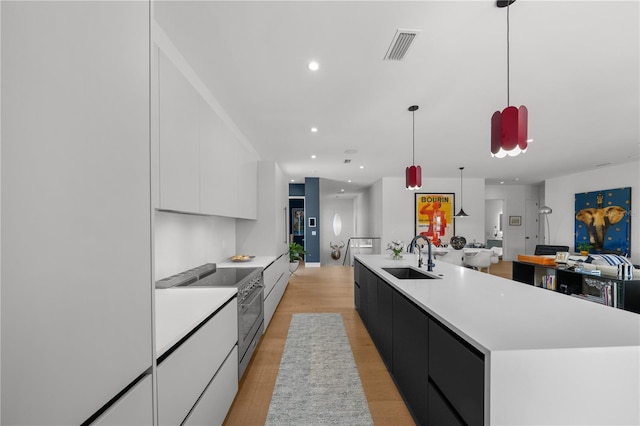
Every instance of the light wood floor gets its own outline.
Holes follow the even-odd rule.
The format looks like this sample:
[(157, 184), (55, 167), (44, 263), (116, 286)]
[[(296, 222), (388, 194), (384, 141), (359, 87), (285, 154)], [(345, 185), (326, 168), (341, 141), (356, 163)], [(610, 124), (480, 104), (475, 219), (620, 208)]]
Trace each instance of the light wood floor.
[[(285, 293), (254, 355), (240, 384), (240, 388), (226, 420), (225, 425), (251, 426), (264, 424), (278, 372), (292, 313), (329, 312), (342, 314), (346, 330), (375, 426), (395, 425), (415, 425), (373, 343), (353, 306), (353, 267), (332, 266), (316, 268), (306, 268), (302, 265), (292, 277)], [(491, 274), (511, 278), (511, 262), (501, 262), (491, 266)]]

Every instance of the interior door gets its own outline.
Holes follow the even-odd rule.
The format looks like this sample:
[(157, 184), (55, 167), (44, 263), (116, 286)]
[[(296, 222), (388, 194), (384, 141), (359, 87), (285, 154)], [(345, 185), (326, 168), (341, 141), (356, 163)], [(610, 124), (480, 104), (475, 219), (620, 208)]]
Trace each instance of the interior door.
[(534, 254), (536, 246), (538, 242), (539, 217), (538, 210), (538, 199), (525, 199), (525, 218), (524, 222), (525, 228), (525, 254)]

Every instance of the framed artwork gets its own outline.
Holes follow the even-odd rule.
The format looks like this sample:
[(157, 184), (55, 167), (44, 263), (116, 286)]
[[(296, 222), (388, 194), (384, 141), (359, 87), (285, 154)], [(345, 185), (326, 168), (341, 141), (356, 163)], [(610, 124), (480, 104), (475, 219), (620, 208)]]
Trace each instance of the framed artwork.
[(521, 226), (521, 216), (509, 216), (509, 225), (512, 226)]
[(612, 253), (624, 255), (630, 255), (631, 226), (630, 222), (631, 202), (631, 187), (622, 187), (624, 188), (611, 189), (575, 194), (575, 250), (580, 242), (592, 245), (591, 253)]
[(415, 235), (422, 235), (428, 237), (434, 245), (450, 244), (450, 239), (455, 233), (453, 217), (454, 213), (454, 200), (455, 194), (451, 193), (415, 193)]
[(556, 252), (555, 262), (558, 263), (567, 263), (567, 261), (569, 257), (569, 252)]
[(292, 225), (292, 232), (294, 236), (304, 235), (304, 208), (291, 208), (292, 219), (291, 221)]

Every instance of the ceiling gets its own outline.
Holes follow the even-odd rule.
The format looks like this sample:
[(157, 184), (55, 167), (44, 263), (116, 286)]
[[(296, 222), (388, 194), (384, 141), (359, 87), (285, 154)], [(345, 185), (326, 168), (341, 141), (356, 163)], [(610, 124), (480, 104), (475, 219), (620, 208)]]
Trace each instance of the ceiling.
[[(465, 178), (484, 178), (487, 184), (535, 184), (547, 179), (598, 167), (638, 160), (640, 148), (640, 10), (638, 1), (561, 1), (519, 0), (509, 8), (510, 32), (510, 105), (526, 105), (529, 111), (529, 150), (519, 157), (492, 158), (490, 154), (490, 118), (493, 113), (507, 106), (507, 8), (497, 8), (495, 1), (182, 1), (155, 1), (155, 19), (247, 139), (263, 159), (277, 161), (288, 178), (302, 183), (305, 177), (325, 178), (334, 191), (353, 195), (382, 177), (404, 176), (405, 167), (412, 164), (412, 113), (407, 110), (412, 104), (420, 107), (415, 113), (415, 163), (422, 165), (424, 186), (432, 178), (458, 178), (463, 165)], [(383, 61), (397, 29), (421, 30), (403, 61)], [(311, 59), (320, 62), (317, 72), (306, 68)]]

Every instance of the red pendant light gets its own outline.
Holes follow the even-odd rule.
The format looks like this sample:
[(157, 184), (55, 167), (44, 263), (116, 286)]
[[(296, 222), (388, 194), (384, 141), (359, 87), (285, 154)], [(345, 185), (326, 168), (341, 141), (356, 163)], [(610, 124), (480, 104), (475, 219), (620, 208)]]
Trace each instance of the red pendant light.
[(408, 107), (408, 111), (411, 111), (413, 116), (413, 156), (412, 165), (406, 168), (406, 189), (413, 190), (420, 189), (422, 186), (422, 176), (421, 167), (415, 165), (415, 111), (420, 108), (416, 105)]
[(496, 110), (491, 119), (491, 155), (495, 157), (502, 158), (506, 156), (515, 156), (520, 154), (526, 152), (528, 144), (528, 137), (527, 133), (528, 121), (528, 110), (523, 104), (519, 108), (509, 105), (510, 98), (509, 87), (510, 80), (509, 57), (509, 7), (515, 0), (497, 1), (498, 7), (507, 7), (507, 102), (508, 106), (501, 112)]

